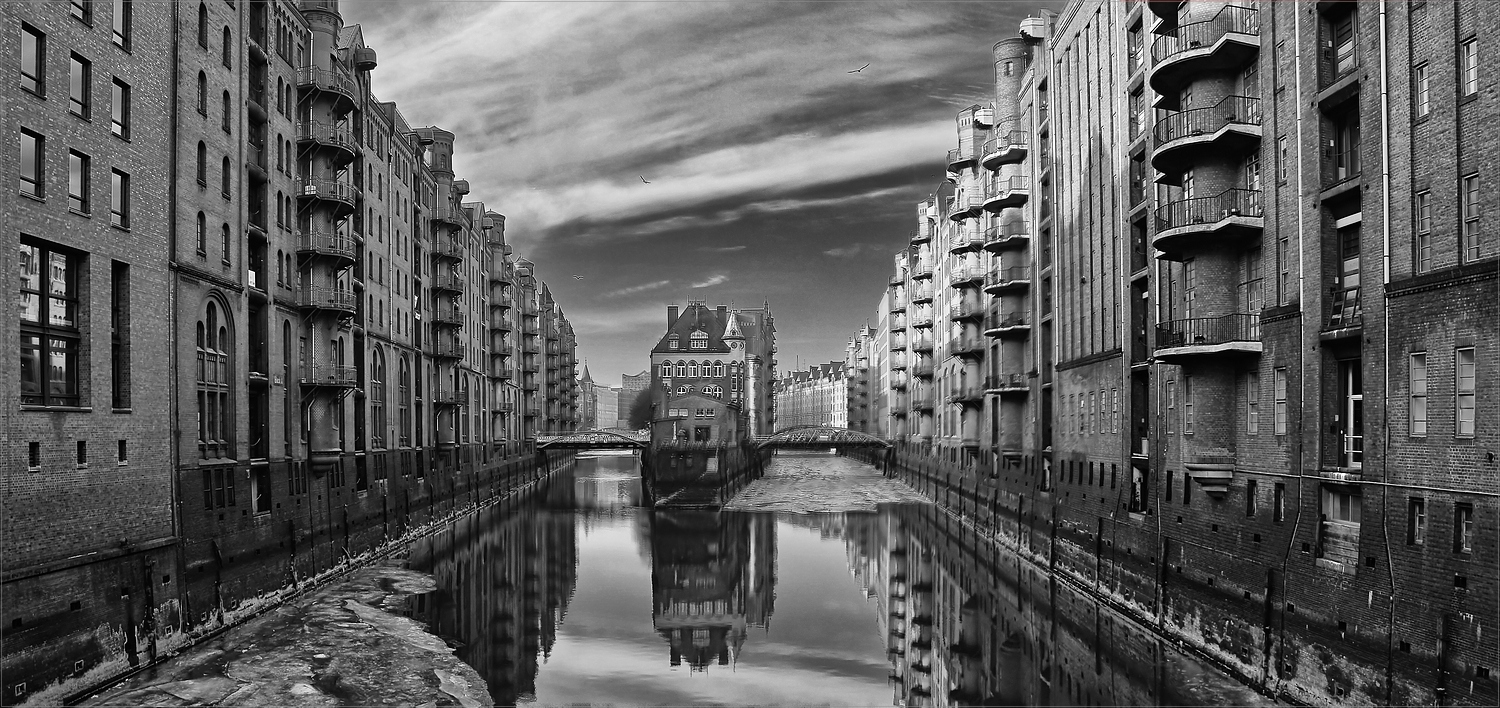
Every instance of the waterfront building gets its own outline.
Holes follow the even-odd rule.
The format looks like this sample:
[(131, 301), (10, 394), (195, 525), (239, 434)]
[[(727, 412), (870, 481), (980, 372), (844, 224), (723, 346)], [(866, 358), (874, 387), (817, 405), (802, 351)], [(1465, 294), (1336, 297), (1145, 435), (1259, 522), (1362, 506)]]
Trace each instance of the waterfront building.
[(807, 369), (784, 373), (777, 378), (774, 385), (777, 414), (775, 431), (808, 426), (849, 427), (850, 389), (845, 362), (830, 362), (812, 366)]
[[(1073, 0), (1057, 15), (1043, 13), (994, 46), (994, 102), (961, 110), (948, 181), (920, 206), (912, 243), (900, 254), (886, 296), (905, 328), (889, 324), (891, 354), (911, 354), (911, 407), (889, 413), (907, 455), (938, 459), (1001, 488), (1010, 512), (1049, 519), (1021, 533), (1057, 536), (1057, 566), (1084, 577), (1256, 675), (1262, 654), (1272, 676), (1306, 701), (1495, 703), (1496, 640), (1496, 600), (1500, 377), (1484, 375), (1500, 341), (1496, 240), (1483, 227), (1497, 145), (1479, 129), (1498, 113), (1482, 58), (1497, 27), (1480, 2), (1121, 2)], [(1368, 648), (1324, 663), (1309, 655), (1328, 641)], [(917, 309), (919, 296), (947, 321), (948, 337), (926, 340), (933, 309)], [(1226, 638), (1274, 627), (1263, 648)], [(1223, 630), (1200, 634), (1210, 617)], [(1380, 673), (1374, 684), (1349, 678)]]
[(377, 56), (331, 1), (263, 0), (238, 3), (7, 3), (0, 11), (25, 51), (8, 57), (22, 86), (5, 117), (6, 129), (21, 139), (20, 161), (3, 162), (22, 188), (1, 198), (19, 246), (2, 257), (22, 277), (21, 321), (5, 330), (23, 365), (0, 389), (15, 443), (6, 471), (4, 696), (17, 700), (60, 678), (121, 669), (155, 657), (160, 642), (180, 642), (185, 631), (219, 622), (243, 602), (310, 576), (427, 518), (435, 505), (469, 503), (504, 469), (512, 469), (538, 430), (572, 430), (578, 422), (572, 327), (528, 262), (512, 258), (503, 216), (466, 197), (470, 187), (453, 173), (454, 134), (437, 127), (411, 127), (395, 106), (371, 92)]
[(619, 422), (616, 426), (625, 429), (631, 428), (629, 420), (630, 409), (639, 394), (650, 389), (652, 382), (652, 371), (644, 370), (638, 374), (632, 375), (627, 374), (622, 376), (619, 410)]
[(690, 301), (684, 310), (675, 304), (667, 306), (667, 330), (651, 352), (654, 417), (653, 437), (664, 434), (673, 439), (695, 439), (711, 430), (713, 440), (733, 440), (770, 434), (775, 418), (773, 381), (775, 366), (775, 327), (768, 303), (757, 309), (730, 309), (723, 304), (711, 309), (701, 301)]
[(579, 402), (578, 412), (580, 421), (579, 429), (598, 429), (597, 388), (585, 363), (582, 375), (578, 380)]

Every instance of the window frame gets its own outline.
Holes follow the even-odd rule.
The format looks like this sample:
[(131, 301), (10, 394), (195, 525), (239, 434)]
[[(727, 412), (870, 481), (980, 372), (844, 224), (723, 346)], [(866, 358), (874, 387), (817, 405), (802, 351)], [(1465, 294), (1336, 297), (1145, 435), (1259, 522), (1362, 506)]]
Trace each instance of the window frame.
[(111, 168), (111, 226), (123, 230), (130, 230), (130, 174), (116, 168)]
[(92, 62), (76, 52), (71, 52), (69, 56), (69, 112), (74, 116), (87, 120), (91, 120), (92, 105)]
[(131, 51), (133, 13), (132, 0), (114, 0), (112, 11), (112, 39), (116, 46), (127, 52)]
[[(21, 282), (20, 348), (22, 362), (28, 361), (25, 352), (34, 350), (35, 393), (29, 395), (25, 389), (27, 381), (25, 367), (21, 366), (19, 395), (22, 406), (65, 407), (82, 407), (84, 400), (83, 384), (87, 379), (80, 370), (87, 362), (82, 351), (86, 337), (81, 315), (86, 303), (80, 292), (80, 276), (86, 272), (87, 254), (22, 234), (20, 247), (34, 253), (35, 288), (28, 288), (25, 277)], [(53, 269), (53, 258), (59, 256), (66, 259), (60, 293), (48, 275)], [(51, 376), (59, 363), (53, 354), (58, 351), (62, 352), (63, 391), (54, 392)], [(37, 319), (28, 319), (26, 307), (28, 295), (35, 298)], [(52, 314), (59, 306), (63, 314), (59, 322)], [(26, 346), (28, 338), (35, 338), (35, 348)]]
[(70, 16), (91, 27), (93, 23), (93, 4), (92, 0), (70, 0)]
[(1477, 171), (1461, 177), (1459, 185), (1460, 247), (1460, 261), (1466, 264), (1483, 259), (1480, 239), (1482, 235), (1480, 227), (1482, 201), (1480, 175)]
[(1428, 518), (1425, 506), (1425, 499), (1421, 497), (1408, 497), (1408, 506), (1407, 535), (1406, 545), (1425, 545)]
[(1458, 97), (1462, 99), (1477, 96), (1479, 91), (1479, 59), (1477, 51), (1477, 37), (1471, 37), (1459, 43), (1457, 65)]
[[(39, 98), (46, 98), (46, 54), (47, 34), (28, 23), (22, 22), (20, 31), (21, 35), (19, 51), (20, 60), (19, 67), (21, 89)], [(28, 39), (32, 41), (33, 61), (29, 67), (26, 58)]]
[(1413, 269), (1416, 273), (1424, 273), (1430, 271), (1432, 267), (1432, 226), (1433, 220), (1432, 213), (1431, 190), (1427, 189), (1418, 192), (1413, 195), (1413, 221), (1415, 232), (1414, 238)]
[(1287, 391), (1288, 387), (1287, 370), (1284, 366), (1273, 369), (1273, 425), (1274, 435), (1283, 436), (1288, 434), (1289, 422)]
[(112, 78), (111, 101), (111, 133), (122, 140), (130, 140), (131, 85), (117, 76)]
[(1426, 351), (1408, 353), (1408, 437), (1427, 438), (1430, 419), (1429, 385), (1430, 379)]
[(1474, 541), (1474, 506), (1466, 502), (1459, 502), (1454, 504), (1454, 530), (1453, 549), (1455, 553), (1468, 554), (1473, 553)]
[(1431, 113), (1430, 74), (1430, 66), (1428, 62), (1420, 62), (1412, 68), (1413, 92), (1413, 113), (1415, 118), (1420, 119), (1426, 118)]
[[(1468, 439), (1476, 437), (1477, 427), (1477, 348), (1471, 345), (1455, 347), (1454, 364), (1454, 379), (1455, 383), (1454, 394), (1454, 437)], [(1465, 354), (1469, 360), (1465, 364)]]
[(1258, 372), (1248, 372), (1246, 376), (1246, 434), (1252, 436), (1258, 436), (1260, 427), (1259, 397), (1260, 393), (1259, 376)]
[(91, 215), (90, 189), (91, 183), (91, 157), (79, 151), (70, 149), (68, 157), (69, 173), (67, 196), (69, 210), (82, 215)]

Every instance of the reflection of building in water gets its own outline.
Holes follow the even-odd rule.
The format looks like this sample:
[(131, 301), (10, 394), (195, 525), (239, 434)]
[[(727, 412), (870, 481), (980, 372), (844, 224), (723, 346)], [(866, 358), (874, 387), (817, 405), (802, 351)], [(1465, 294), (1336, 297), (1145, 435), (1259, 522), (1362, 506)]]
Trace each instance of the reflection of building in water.
[(601, 516), (617, 516), (638, 506), (640, 502), (640, 458), (634, 455), (578, 456), (575, 468), (573, 508), (590, 512), (581, 516), (586, 531), (592, 528), (594, 520)]
[(693, 670), (704, 670), (713, 662), (726, 666), (737, 656), (750, 626), (767, 627), (774, 606), (776, 541), (774, 517), (764, 514), (685, 511), (655, 514), (651, 536), (653, 580), (653, 624), (658, 633), (670, 643), (672, 666), (678, 666), (685, 660)]
[[(485, 678), (495, 703), (504, 705), (534, 694), (539, 657), (550, 652), (576, 581), (576, 539), (572, 514), (541, 511), (509, 501), (455, 521), (444, 531), (413, 543), (408, 567), (433, 574), (438, 586), (435, 591), (408, 599), (408, 614), (427, 623), (435, 634), (460, 642), (456, 654)], [(559, 484), (549, 490), (548, 503), (555, 506), (572, 498), (571, 485)]]

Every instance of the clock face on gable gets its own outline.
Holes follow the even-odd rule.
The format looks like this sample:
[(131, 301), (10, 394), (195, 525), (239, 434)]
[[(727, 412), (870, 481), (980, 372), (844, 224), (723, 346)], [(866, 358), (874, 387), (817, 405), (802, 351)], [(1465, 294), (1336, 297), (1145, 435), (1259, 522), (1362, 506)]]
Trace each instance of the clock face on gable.
[(730, 345), (732, 349), (738, 349), (742, 346), (740, 342), (731, 342)]

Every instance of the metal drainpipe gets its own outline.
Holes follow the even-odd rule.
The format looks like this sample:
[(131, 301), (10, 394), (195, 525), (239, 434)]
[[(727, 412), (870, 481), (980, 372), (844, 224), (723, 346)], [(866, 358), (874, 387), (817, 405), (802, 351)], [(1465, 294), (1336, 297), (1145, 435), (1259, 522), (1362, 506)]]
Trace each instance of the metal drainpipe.
[(1395, 609), (1397, 589), (1389, 531), (1389, 462), (1391, 439), (1389, 420), (1391, 380), (1391, 354), (1390, 321), (1384, 297), (1391, 281), (1391, 184), (1389, 128), (1390, 122), (1388, 57), (1388, 1), (1382, 0), (1379, 11), (1380, 37), (1380, 75), (1382, 198), (1382, 284), (1383, 384), (1382, 445), (1381, 456), (1383, 509), (1381, 516), (1382, 531), (1387, 560), (1387, 573), (1390, 584), (1389, 613), (1387, 628), (1386, 692), (1385, 703), (1391, 704), (1393, 688), (1393, 653)]
[[(183, 540), (182, 513), (183, 501), (180, 486), (180, 418), (178, 365), (179, 361), (177, 324), (174, 320), (167, 329), (170, 346), (169, 405), (170, 429), (168, 455), (169, 484), (172, 496), (171, 521), (173, 534), (176, 538), (176, 556), (179, 582), (177, 595), (180, 605), (179, 627), (187, 626), (192, 617), (187, 590), (185, 553)], [(176, 207), (178, 203), (175, 170), (177, 159), (178, 122), (175, 118), (179, 107), (179, 45), (178, 32), (172, 33), (172, 90), (169, 103), (172, 119), (169, 126), (169, 148), (170, 164), (174, 166), (174, 175), (168, 182), (169, 201), (173, 218), (168, 219), (169, 233), (168, 270), (171, 283), (168, 289), (168, 312), (178, 313), (180, 279), (175, 274), (177, 240)], [(174, 29), (179, 26), (179, 3), (173, 3), (171, 14)], [(151, 578), (148, 574), (147, 582), (149, 587)]]

